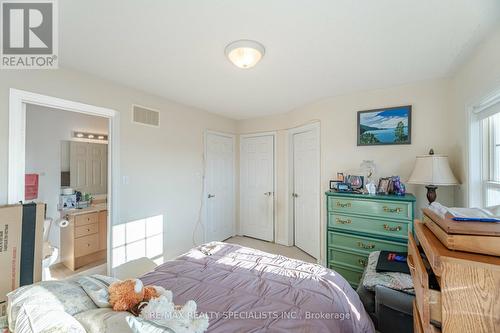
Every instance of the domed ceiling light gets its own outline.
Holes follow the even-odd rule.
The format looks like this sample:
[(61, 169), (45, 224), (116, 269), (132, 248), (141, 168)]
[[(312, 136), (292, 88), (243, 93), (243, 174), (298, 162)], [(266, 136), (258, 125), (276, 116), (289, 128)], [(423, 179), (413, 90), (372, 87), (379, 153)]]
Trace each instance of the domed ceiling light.
[(263, 45), (255, 41), (249, 40), (239, 40), (233, 42), (226, 46), (225, 50), (225, 54), (230, 61), (236, 66), (243, 69), (248, 69), (253, 67), (261, 60), (265, 53), (265, 49)]

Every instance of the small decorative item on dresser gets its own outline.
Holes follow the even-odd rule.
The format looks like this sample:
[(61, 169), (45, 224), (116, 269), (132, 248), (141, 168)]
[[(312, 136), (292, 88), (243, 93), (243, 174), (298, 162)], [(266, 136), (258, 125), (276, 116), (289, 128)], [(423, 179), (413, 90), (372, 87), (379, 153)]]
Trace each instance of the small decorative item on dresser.
[(352, 190), (359, 190), (363, 188), (364, 184), (364, 178), (363, 176), (353, 175), (348, 175), (347, 178), (346, 182), (349, 184)]
[(344, 182), (344, 174), (340, 172), (338, 172), (337, 175), (337, 180), (341, 182)]
[(401, 196), (401, 195), (405, 195), (406, 191), (405, 185), (402, 183), (399, 176), (393, 176), (392, 178), (392, 182), (393, 186), (392, 191), (389, 193), (393, 194)]
[(389, 194), (389, 190), (391, 179), (389, 178), (381, 178), (380, 177), (378, 186), (377, 191), (378, 194)]

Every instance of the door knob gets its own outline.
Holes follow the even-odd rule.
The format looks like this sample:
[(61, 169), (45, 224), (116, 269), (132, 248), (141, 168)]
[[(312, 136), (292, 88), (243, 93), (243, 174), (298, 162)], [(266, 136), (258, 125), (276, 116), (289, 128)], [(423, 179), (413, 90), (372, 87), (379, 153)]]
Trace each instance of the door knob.
[(214, 198), (215, 196), (215, 194), (208, 194), (208, 198), (211, 199), (209, 198)]
[(264, 195), (269, 196), (270, 196), (274, 193), (272, 192), (265, 192)]
[(292, 197), (297, 198), (299, 195), (296, 193), (292, 193)]

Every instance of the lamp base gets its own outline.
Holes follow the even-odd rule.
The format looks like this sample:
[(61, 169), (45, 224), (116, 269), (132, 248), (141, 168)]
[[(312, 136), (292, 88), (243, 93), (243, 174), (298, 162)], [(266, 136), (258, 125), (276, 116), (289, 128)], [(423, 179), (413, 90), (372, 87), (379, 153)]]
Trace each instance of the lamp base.
[(424, 187), (427, 189), (427, 198), (429, 202), (429, 205), (433, 203), (436, 200), (437, 196), (437, 195), (436, 191), (438, 187), (434, 185), (428, 185)]

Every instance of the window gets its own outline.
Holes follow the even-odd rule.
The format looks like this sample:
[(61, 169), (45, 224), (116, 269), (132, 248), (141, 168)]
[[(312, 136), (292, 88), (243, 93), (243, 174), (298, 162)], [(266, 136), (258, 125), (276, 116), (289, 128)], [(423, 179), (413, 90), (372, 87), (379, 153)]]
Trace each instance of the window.
[(147, 257), (159, 264), (163, 263), (163, 215), (159, 215), (152, 217), (146, 218), (118, 225), (113, 226), (113, 248), (112, 252), (113, 258), (113, 267), (115, 267), (129, 261), (143, 257)]
[(483, 143), (482, 147), (483, 163), (482, 177), (483, 185), (483, 206), (491, 206), (500, 204), (500, 112), (493, 115), (482, 120), (482, 133)]

